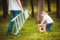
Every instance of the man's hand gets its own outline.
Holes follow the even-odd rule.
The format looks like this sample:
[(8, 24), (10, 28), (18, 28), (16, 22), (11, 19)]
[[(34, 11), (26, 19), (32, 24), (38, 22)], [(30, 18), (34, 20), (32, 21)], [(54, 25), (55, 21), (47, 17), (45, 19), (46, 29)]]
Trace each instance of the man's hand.
[(22, 10), (21, 10), (23, 14), (24, 12), (23, 8)]
[(23, 8), (22, 11), (23, 12), (24, 12)]

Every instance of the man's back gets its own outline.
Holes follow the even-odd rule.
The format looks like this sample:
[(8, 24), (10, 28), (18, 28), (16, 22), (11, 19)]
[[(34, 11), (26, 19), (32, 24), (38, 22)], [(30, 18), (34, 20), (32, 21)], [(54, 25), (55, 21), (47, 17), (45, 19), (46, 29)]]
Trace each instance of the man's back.
[(16, 0), (9, 0), (9, 10), (20, 10), (20, 8), (17, 3)]

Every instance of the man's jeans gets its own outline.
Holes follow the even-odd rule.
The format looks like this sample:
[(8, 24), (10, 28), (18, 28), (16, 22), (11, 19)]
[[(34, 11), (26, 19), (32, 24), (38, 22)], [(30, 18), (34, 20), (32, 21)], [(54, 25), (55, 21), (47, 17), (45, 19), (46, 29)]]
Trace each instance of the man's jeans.
[[(20, 10), (15, 10), (17, 11), (13, 10), (10, 10), (10, 14), (11, 12), (10, 16), (10, 20), (11, 20), (21, 12)], [(12, 30), (14, 23), (13, 21), (10, 21), (10, 25), (9, 23), (7, 34), (10, 34)], [(13, 29), (15, 29), (14, 32), (16, 31), (16, 27)]]

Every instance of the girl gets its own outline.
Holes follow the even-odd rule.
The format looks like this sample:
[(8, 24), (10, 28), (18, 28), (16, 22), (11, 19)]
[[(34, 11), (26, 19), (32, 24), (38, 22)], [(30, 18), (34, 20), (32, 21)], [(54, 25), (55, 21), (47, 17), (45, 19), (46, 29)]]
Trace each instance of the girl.
[(44, 24), (46, 21), (46, 31), (50, 31), (49, 32), (51, 31), (50, 27), (52, 26), (53, 22), (52, 18), (44, 11), (42, 11), (44, 12), (40, 15), (43, 16), (43, 20), (42, 21), (40, 24), (40, 26)]

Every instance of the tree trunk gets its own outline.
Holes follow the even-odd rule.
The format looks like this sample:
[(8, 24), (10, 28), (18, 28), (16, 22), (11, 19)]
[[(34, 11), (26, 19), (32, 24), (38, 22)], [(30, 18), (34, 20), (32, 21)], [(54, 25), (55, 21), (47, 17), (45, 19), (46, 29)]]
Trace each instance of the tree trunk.
[(48, 9), (49, 13), (51, 11), (50, 4), (50, 0), (47, 0)]
[(8, 13), (8, 9), (7, 0), (2, 0), (2, 5), (3, 13), (3, 17), (7, 17)]
[(31, 4), (32, 14), (31, 12), (33, 18), (34, 16), (34, 9), (33, 0), (30, 0)]
[(57, 12), (57, 18), (60, 18), (60, 0), (56, 0)]
[(37, 24), (40, 24), (42, 19), (42, 17), (40, 16), (44, 10), (44, 0), (38, 0), (38, 8), (37, 19)]

